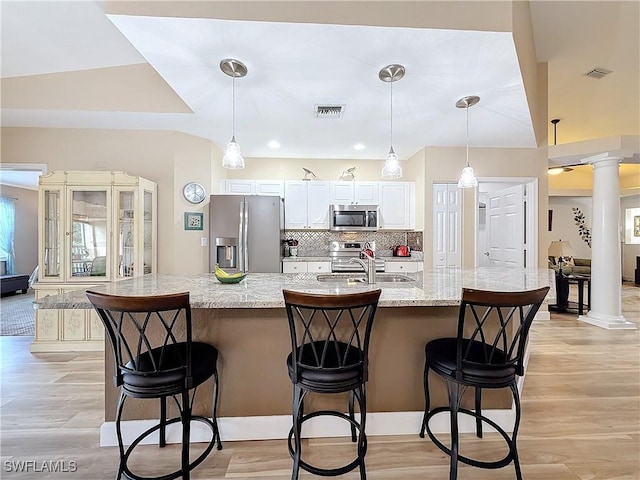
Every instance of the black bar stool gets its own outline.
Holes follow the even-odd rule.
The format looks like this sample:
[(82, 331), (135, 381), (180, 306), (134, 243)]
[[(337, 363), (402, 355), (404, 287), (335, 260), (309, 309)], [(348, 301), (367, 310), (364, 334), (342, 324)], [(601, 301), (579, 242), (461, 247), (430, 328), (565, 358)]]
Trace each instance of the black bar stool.
[[(368, 377), (368, 347), (374, 318), (381, 289), (373, 291), (340, 295), (319, 295), (283, 290), (291, 337), (292, 350), (287, 359), (288, 372), (293, 385), (293, 425), (289, 433), (288, 444), (293, 461), (292, 480), (297, 480), (300, 468), (316, 475), (329, 476), (341, 475), (359, 467), (361, 480), (366, 480), (365, 463), (367, 441), (365, 432), (366, 416), (366, 394), (365, 387)], [(352, 441), (357, 443), (357, 458), (348, 464), (341, 467), (329, 469), (313, 466), (302, 459), (301, 431), (303, 422), (313, 418), (326, 415), (338, 417), (350, 423)], [(304, 414), (304, 399), (309, 392), (324, 394), (349, 393), (348, 415), (337, 411), (325, 410)], [(360, 413), (360, 422), (356, 421), (354, 413), (356, 400)]]
[[(472, 466), (491, 469), (503, 467), (513, 461), (517, 479), (522, 480), (516, 444), (521, 412), (518, 389), (516, 384), (517, 376), (522, 376), (524, 372), (523, 358), (529, 330), (534, 317), (548, 292), (549, 286), (535, 290), (519, 292), (498, 292), (463, 289), (458, 321), (456, 338), (440, 338), (427, 343), (425, 349), (426, 357), (424, 375), (425, 409), (420, 435), (424, 439), (425, 430), (436, 446), (450, 456), (450, 480), (456, 480), (458, 460)], [(505, 439), (509, 450), (504, 458), (496, 461), (482, 461), (463, 456), (459, 452), (458, 413), (470, 415), (476, 419), (476, 435), (482, 439), (482, 422), (489, 424)], [(512, 391), (516, 415), (513, 431), (511, 436), (495, 422), (481, 414), (481, 389), (508, 388)], [(449, 405), (430, 409), (429, 383), (428, 378), (430, 369), (446, 381), (449, 388)], [(451, 448), (447, 447), (434, 435), (429, 426), (429, 421), (434, 415), (446, 411), (450, 412)], [(475, 389), (475, 411), (461, 407), (461, 399), (468, 386)]]
[[(191, 313), (188, 293), (143, 297), (114, 296), (87, 290), (87, 295), (104, 324), (112, 349), (114, 364), (114, 383), (121, 388), (116, 415), (116, 427), (120, 456), (117, 479), (124, 477), (135, 480), (152, 479), (158, 480), (189, 479), (191, 471), (207, 457), (217, 442), (217, 448), (222, 449), (216, 417), (218, 396), (217, 349), (212, 345), (192, 341)], [(128, 465), (128, 459), (138, 444), (152, 433), (159, 431), (159, 447), (166, 446), (166, 426), (178, 422), (182, 423), (182, 440), (181, 465), (178, 470), (159, 477), (143, 477), (131, 471)], [(121, 429), (121, 419), (125, 401), (128, 396), (143, 399), (160, 399), (160, 422), (139, 435), (125, 451)], [(213, 376), (214, 380), (214, 389), (211, 419), (191, 414), (197, 387)], [(202, 422), (211, 429), (212, 438), (202, 453), (192, 463), (189, 458), (191, 421)], [(179, 411), (179, 417), (167, 419), (167, 397), (172, 397)]]

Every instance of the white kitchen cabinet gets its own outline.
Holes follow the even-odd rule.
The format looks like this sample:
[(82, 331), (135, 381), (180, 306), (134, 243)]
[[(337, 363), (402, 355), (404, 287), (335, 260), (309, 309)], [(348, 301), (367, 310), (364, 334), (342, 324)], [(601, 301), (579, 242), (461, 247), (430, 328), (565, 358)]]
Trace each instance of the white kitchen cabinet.
[(255, 180), (233, 179), (226, 179), (228, 180), (223, 180), (224, 184), (224, 189), (221, 189), (222, 192), (226, 194), (249, 195), (255, 194)]
[(415, 186), (414, 182), (380, 182), (379, 187), (380, 223), (380, 228), (386, 230), (411, 230), (415, 228)]
[(394, 273), (415, 273), (423, 270), (423, 262), (411, 261), (386, 261), (385, 264), (385, 272)]
[(380, 182), (350, 181), (332, 181), (330, 185), (330, 204), (346, 205), (353, 204), (377, 205), (379, 201), (379, 186)]
[[(49, 295), (84, 289), (103, 283), (155, 272), (157, 264), (156, 184), (140, 177), (133, 177), (121, 172), (58, 171), (40, 177), (38, 220), (38, 281), (34, 287), (37, 299)], [(31, 351), (95, 350), (103, 348), (103, 328), (97, 329), (90, 310), (36, 310), (36, 332)]]
[(456, 184), (433, 184), (433, 266), (461, 267), (461, 193)]
[(285, 181), (285, 228), (290, 229), (304, 229), (329, 230), (329, 206), (330, 184), (326, 181)]
[(283, 273), (331, 273), (331, 261), (283, 261)]
[(331, 261), (307, 261), (307, 273), (326, 273), (331, 272)]
[(270, 195), (284, 197), (284, 182), (280, 180), (257, 180), (235, 179), (227, 179), (221, 181), (221, 192), (225, 194), (248, 195)]

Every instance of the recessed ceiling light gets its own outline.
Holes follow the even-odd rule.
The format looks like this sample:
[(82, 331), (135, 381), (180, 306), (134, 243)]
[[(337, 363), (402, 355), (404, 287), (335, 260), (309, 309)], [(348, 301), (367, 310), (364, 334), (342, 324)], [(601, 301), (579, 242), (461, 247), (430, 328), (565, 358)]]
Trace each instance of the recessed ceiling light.
[(353, 148), (356, 150), (363, 150), (365, 147), (366, 146), (360, 143), (358, 143), (353, 146)]
[(268, 145), (271, 148), (278, 148), (280, 147), (280, 143), (278, 141), (274, 140), (273, 140), (269, 142)]

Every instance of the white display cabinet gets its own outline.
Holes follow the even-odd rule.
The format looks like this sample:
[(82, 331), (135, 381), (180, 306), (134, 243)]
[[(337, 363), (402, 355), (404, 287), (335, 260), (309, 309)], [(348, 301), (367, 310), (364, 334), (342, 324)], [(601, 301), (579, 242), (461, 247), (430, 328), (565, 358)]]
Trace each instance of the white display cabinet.
[[(155, 183), (140, 177), (129, 176), (123, 172), (58, 171), (39, 177), (38, 281), (34, 286), (37, 298), (88, 288), (103, 283), (155, 272), (157, 267), (157, 188)], [(93, 310), (36, 310), (35, 336), (31, 351), (99, 350), (104, 348), (104, 330)]]

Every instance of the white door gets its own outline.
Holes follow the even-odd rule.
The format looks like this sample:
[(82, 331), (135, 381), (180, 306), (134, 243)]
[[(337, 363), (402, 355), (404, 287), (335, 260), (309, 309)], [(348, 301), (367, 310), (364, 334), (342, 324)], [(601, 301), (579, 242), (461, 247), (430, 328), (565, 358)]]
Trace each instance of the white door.
[(511, 267), (525, 267), (525, 226), (524, 203), (524, 185), (520, 184), (489, 193), (487, 203), (487, 223), (488, 257), (490, 266)]
[(460, 234), (461, 226), (461, 198), (460, 191), (456, 184), (433, 184), (433, 266), (461, 267), (461, 238)]

